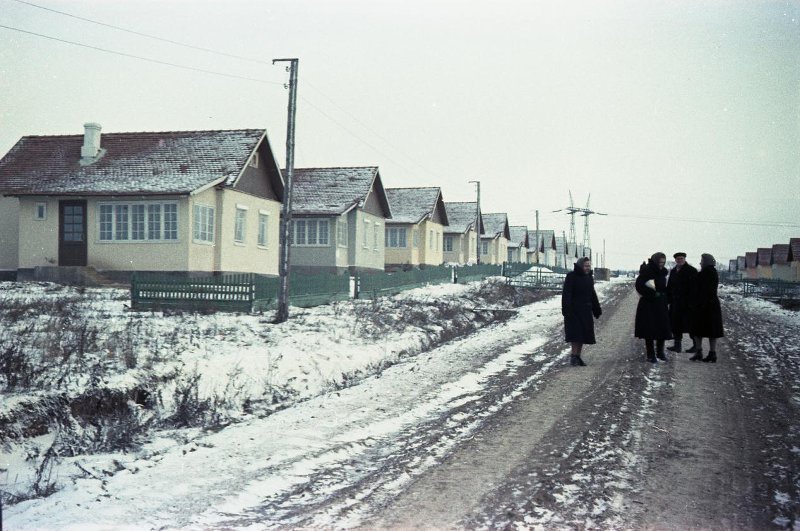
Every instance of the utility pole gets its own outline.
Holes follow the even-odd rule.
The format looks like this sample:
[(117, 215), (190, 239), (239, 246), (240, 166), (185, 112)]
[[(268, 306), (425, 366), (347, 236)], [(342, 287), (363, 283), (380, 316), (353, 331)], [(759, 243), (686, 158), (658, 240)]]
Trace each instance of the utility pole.
[(602, 268), (604, 268), (606, 267), (605, 262), (606, 253), (605, 238), (603, 240), (602, 263)]
[(540, 262), (539, 253), (540, 242), (539, 229), (539, 211), (537, 210), (535, 211), (536, 221), (536, 228), (535, 232), (536, 246), (535, 258), (537, 266), (538, 266)]
[(475, 228), (476, 236), (476, 265), (480, 264), (480, 252), (481, 242), (480, 235), (481, 237), (480, 224), (480, 181), (474, 180), (476, 181), (470, 181), (468, 182), (476, 184), (477, 191), (476, 214)]
[(290, 73), (287, 132), (286, 151), (286, 180), (284, 193), (281, 223), (280, 222), (281, 240), (279, 267), (280, 284), (277, 313), (275, 321), (279, 323), (285, 322), (289, 316), (288, 306), (289, 286), (289, 269), (290, 245), (292, 186), (294, 166), (294, 147), (298, 64), (299, 60), (295, 58), (289, 59), (273, 59), (273, 65), (277, 62), (287, 62), (291, 64), (287, 68)]

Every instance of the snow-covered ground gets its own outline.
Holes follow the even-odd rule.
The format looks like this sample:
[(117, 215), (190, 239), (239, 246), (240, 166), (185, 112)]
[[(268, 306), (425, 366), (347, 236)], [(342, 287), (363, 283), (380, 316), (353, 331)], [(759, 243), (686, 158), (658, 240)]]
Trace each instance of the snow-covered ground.
[[(276, 387), (291, 395), (289, 406), (266, 417), (242, 416), (240, 421), (214, 433), (191, 429), (162, 431), (135, 451), (63, 457), (51, 471), (59, 490), (45, 499), (31, 499), (6, 508), (6, 522), (11, 529), (45, 528), (204, 527), (244, 514), (263, 502), (317, 478), (335, 491), (341, 478), (320, 475), (332, 470), (351, 476), (367, 465), (370, 447), (392, 438), (445, 409), (480, 398), (482, 386), (491, 375), (507, 370), (535, 353), (543, 338), (561, 323), (560, 300), (555, 296), (518, 309), (518, 313), (505, 323), (492, 324), (477, 337), (457, 339), (418, 357), (437, 334), (417, 324), (388, 328), (366, 341), (357, 319), (369, 319), (369, 314), (351, 310), (352, 301), (297, 312), (287, 324), (267, 325), (264, 317), (227, 315), (160, 317), (125, 313), (122, 294), (106, 298), (90, 293), (97, 298), (96, 310), (109, 312), (108, 327), (125, 330), (127, 319), (141, 320), (153, 339), (173, 332), (177, 320), (192, 333), (182, 330), (181, 339), (168, 342), (181, 356), (172, 362), (201, 376), (200, 392), (203, 396), (242, 397), (275, 392)], [(433, 286), (405, 292), (391, 300), (409, 301), (430, 311), (423, 303), (467, 300), (478, 307), (477, 284)], [(441, 441), (440, 455), (476, 427), (481, 418), (453, 419), (459, 426), (454, 435)], [(0, 454), (0, 463), (7, 490), (18, 479), (10, 454)], [(430, 465), (430, 456), (409, 465), (407, 480)], [(503, 350), (508, 334), (530, 334), (527, 341)], [(482, 358), (466, 355), (464, 345), (486, 352)], [(168, 353), (157, 352), (158, 365), (166, 372)], [(362, 384), (347, 386), (347, 378), (363, 378)], [(402, 488), (402, 478), (396, 486), (383, 486), (389, 492)], [(124, 370), (119, 376), (120, 381), (134, 377)], [(599, 283), (601, 297), (608, 283)]]

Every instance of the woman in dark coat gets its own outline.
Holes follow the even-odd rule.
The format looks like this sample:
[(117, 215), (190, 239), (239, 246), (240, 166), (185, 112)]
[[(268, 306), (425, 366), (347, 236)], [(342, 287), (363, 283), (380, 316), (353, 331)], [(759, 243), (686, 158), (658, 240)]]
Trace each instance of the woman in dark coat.
[[(690, 360), (715, 363), (717, 361), (716, 350), (716, 339), (724, 336), (720, 302), (717, 293), (719, 278), (715, 268), (716, 262), (713, 256), (709, 254), (701, 254), (701, 269), (696, 278), (696, 309), (693, 321), (692, 333), (699, 347), (698, 351)], [(702, 340), (705, 336), (709, 342), (709, 351), (708, 356), (702, 358)]]
[(594, 286), (591, 261), (586, 257), (582, 257), (575, 263), (573, 272), (567, 274), (564, 283), (562, 293), (562, 314), (564, 318), (565, 340), (571, 343), (571, 366), (586, 366), (580, 355), (584, 344), (596, 344), (593, 318), (599, 318), (602, 312)]
[(668, 309), (667, 279), (668, 271), (665, 267), (666, 257), (665, 253), (658, 252), (653, 254), (647, 263), (642, 265), (634, 287), (641, 296), (637, 307), (635, 321), (635, 336), (645, 340), (648, 361), (656, 364), (656, 358), (666, 361), (664, 350), (665, 341), (672, 338), (671, 326)]

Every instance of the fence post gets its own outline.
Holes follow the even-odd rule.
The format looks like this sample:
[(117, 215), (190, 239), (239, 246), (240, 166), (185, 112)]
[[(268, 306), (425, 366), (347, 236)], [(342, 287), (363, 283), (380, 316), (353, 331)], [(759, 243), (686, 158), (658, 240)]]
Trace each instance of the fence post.
[(453, 285), (458, 283), (458, 279), (457, 266), (453, 266), (451, 269), (451, 277)]
[(352, 299), (358, 299), (359, 293), (358, 279), (358, 275), (357, 274), (353, 275), (350, 275), (350, 294)]

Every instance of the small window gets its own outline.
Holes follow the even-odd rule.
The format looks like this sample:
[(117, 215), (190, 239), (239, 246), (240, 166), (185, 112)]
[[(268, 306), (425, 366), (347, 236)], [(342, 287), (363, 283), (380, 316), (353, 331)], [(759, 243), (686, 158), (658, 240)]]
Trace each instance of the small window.
[(269, 218), (267, 213), (259, 212), (258, 221), (258, 246), (263, 247), (268, 247), (268, 222)]
[(348, 224), (347, 219), (348, 218), (344, 217), (337, 220), (337, 245), (346, 247), (348, 244)]
[(235, 215), (234, 237), (234, 241), (238, 243), (244, 243), (246, 234), (246, 219), (247, 211), (243, 209), (237, 207)]
[(413, 229), (413, 247), (415, 248), (419, 248), (419, 229), (414, 228), (416, 229)]
[(254, 153), (250, 159), (249, 164), (249, 166), (254, 168), (258, 168), (259, 164), (259, 157), (258, 152)]
[(34, 219), (39, 220), (46, 220), (47, 214), (47, 203), (36, 203), (35, 206)]
[(195, 241), (209, 243), (214, 243), (214, 208), (209, 206), (199, 204), (195, 204), (193, 211), (194, 215), (193, 232), (193, 237)]
[(444, 236), (444, 251), (448, 252), (452, 252), (453, 250), (453, 237), (451, 236)]
[(489, 242), (481, 242), (482, 248), (481, 254), (487, 255), (489, 252)]
[(369, 223), (371, 223), (367, 220), (364, 220), (364, 224), (363, 241), (363, 245), (364, 249), (369, 247), (368, 242), (368, 237)]

